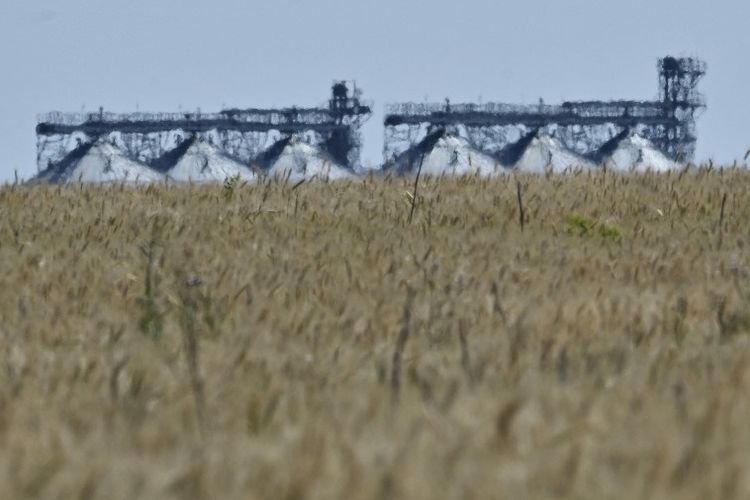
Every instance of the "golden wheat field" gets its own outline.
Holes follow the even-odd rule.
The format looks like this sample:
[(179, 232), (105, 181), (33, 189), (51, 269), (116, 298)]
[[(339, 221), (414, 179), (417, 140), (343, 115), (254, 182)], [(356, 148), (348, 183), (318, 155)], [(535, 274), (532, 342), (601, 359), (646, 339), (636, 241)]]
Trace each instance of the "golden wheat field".
[(370, 178), (353, 182), (208, 186), (4, 186), (0, 195), (0, 499), (142, 499), (744, 499), (750, 493), (750, 173), (695, 169), (663, 175), (588, 173), (560, 177), (422, 178), (410, 222), (412, 179)]

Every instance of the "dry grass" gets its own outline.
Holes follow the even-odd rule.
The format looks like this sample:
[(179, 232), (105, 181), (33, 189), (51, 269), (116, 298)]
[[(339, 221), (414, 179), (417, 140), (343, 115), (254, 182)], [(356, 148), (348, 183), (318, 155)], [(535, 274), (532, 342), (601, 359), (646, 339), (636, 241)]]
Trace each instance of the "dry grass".
[[(0, 198), (0, 497), (85, 499), (182, 498), (270, 499), (449, 498), (701, 499), (750, 498), (750, 173), (704, 170), (660, 176), (591, 175), (479, 179), (422, 179), (411, 225), (411, 179), (370, 179), (355, 183), (210, 187), (4, 187)], [(523, 188), (524, 232), (520, 230), (517, 179)]]

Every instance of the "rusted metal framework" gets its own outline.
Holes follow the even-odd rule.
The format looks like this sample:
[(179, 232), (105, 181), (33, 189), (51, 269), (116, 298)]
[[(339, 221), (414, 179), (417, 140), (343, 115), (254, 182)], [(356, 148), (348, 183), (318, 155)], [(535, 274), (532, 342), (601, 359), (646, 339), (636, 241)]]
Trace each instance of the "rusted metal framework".
[(94, 113), (50, 113), (40, 116), (36, 130), (38, 141), (38, 162), (41, 170), (60, 160), (81, 144), (89, 143), (101, 137), (112, 136), (113, 142), (120, 142), (134, 158), (150, 163), (178, 145), (184, 138), (198, 136), (208, 140), (221, 149), (226, 155), (250, 164), (273, 144), (294, 134), (301, 135), (325, 150), (340, 164), (353, 167), (359, 163), (361, 143), (360, 128), (371, 114), (371, 106), (361, 100), (361, 92), (354, 82), (337, 81), (333, 85), (327, 106), (312, 108), (254, 109), (227, 109), (217, 113), (188, 112), (184, 113), (140, 113), (118, 114), (106, 112), (102, 109)]
[(465, 137), (478, 149), (497, 156), (511, 144), (535, 129), (543, 129), (561, 140), (571, 149), (583, 155), (593, 155), (606, 142), (626, 129), (633, 130), (651, 141), (668, 156), (677, 160), (687, 161), (693, 158), (696, 139), (695, 120), (697, 113), (705, 107), (705, 100), (697, 90), (697, 83), (706, 71), (706, 64), (698, 59), (666, 57), (658, 61), (660, 91), (658, 101), (632, 101), (626, 100), (565, 102), (559, 105), (521, 105), (497, 103), (477, 104), (452, 104), (447, 98), (444, 103), (424, 104), (410, 103), (389, 105), (386, 110), (384, 155), (387, 163), (420, 142), (433, 130), (445, 129)]

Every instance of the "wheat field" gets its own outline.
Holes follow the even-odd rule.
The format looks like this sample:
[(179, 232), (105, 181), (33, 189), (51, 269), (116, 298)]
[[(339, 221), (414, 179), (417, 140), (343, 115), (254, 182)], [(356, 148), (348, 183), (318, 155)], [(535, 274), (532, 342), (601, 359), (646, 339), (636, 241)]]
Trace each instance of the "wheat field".
[(577, 174), (565, 176), (507, 176), (499, 178), (423, 178), (413, 200), (414, 178), (369, 178), (357, 181), (292, 185), (270, 180), (257, 185), (191, 186), (4, 186), (0, 191), (0, 498), (89, 499), (542, 499), (741, 499), (750, 497), (750, 173), (703, 168), (660, 175)]

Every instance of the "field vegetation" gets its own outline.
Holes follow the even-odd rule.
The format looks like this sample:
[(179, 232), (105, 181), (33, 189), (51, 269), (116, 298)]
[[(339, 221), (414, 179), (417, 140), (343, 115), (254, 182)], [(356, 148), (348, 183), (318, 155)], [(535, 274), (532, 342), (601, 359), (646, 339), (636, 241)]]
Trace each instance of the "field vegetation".
[(334, 183), (232, 182), (214, 186), (4, 186), (0, 195), (0, 498), (123, 499), (443, 499), (750, 499), (750, 174), (735, 170), (693, 169), (669, 174), (618, 175), (598, 172), (571, 175), (420, 179), (416, 198), (413, 178), (374, 178)]

